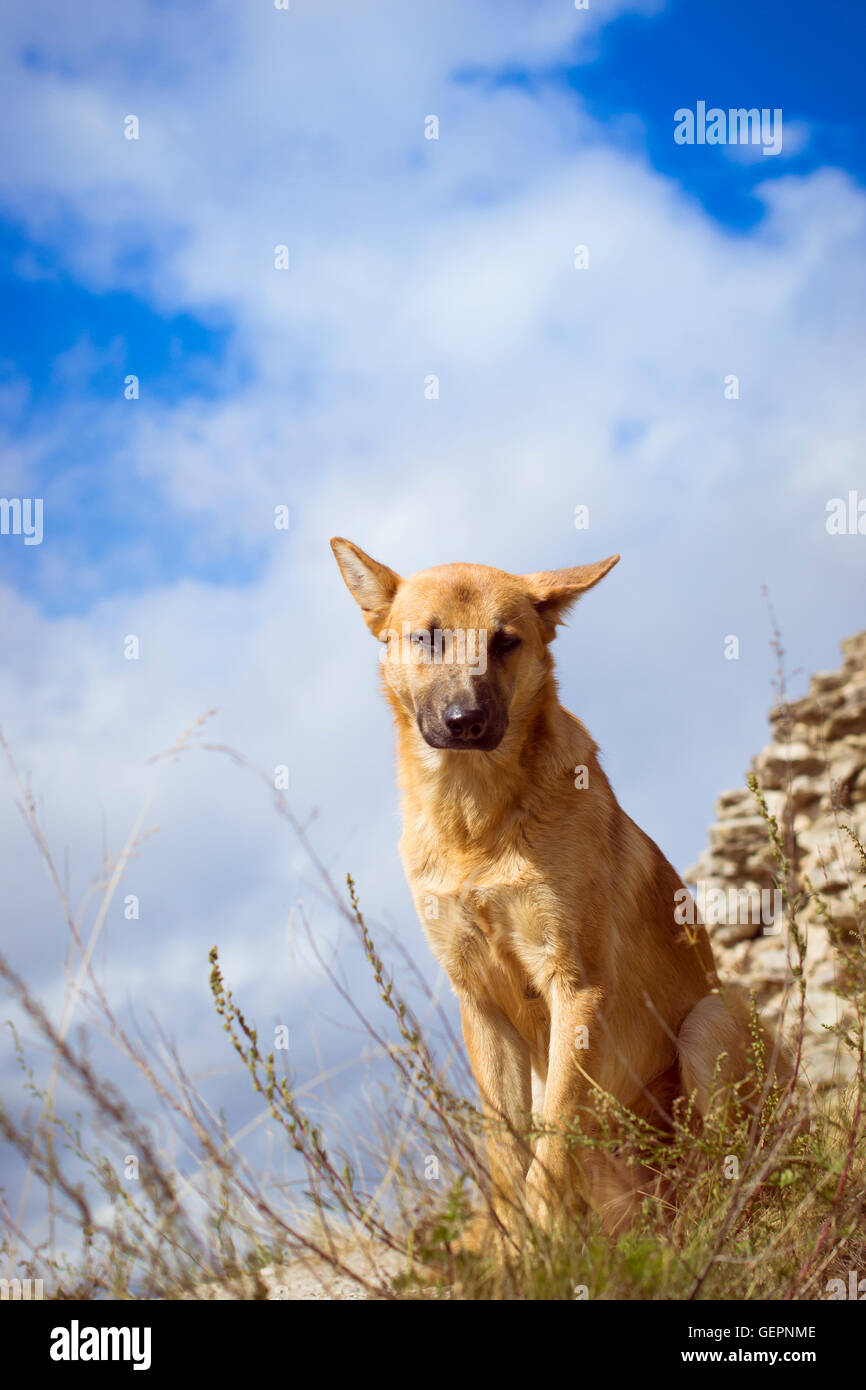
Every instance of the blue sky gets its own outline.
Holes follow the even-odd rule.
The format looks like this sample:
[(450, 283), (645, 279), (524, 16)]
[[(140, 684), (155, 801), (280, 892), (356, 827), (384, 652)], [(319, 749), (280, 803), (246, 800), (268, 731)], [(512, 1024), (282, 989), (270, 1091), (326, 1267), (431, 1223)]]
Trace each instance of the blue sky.
[[(866, 137), (860, 56), (866, 39), (866, 12), (845, 0), (830, 0), (818, 9), (804, 0), (789, 4), (784, 0), (733, 0), (721, 7), (676, 0), (651, 17), (625, 14), (602, 31), (599, 59), (588, 65), (554, 67), (550, 75), (576, 89), (602, 121), (622, 112), (634, 113), (643, 122), (646, 151), (655, 168), (682, 183), (712, 216), (732, 227), (750, 228), (761, 216), (761, 204), (749, 195), (758, 180), (794, 172), (801, 174), (828, 164), (842, 166), (861, 182), (866, 171)], [(766, 158), (745, 168), (725, 159), (705, 160), (699, 147), (676, 147), (669, 138), (672, 107), (693, 106), (698, 99), (724, 108), (754, 105), (759, 90), (761, 107), (782, 108), (785, 122), (808, 126), (809, 138), (800, 153), (789, 159)]]
[[(43, 491), (58, 472), (76, 472), (70, 503), (50, 520), (55, 545), (92, 562), (97, 573), (87, 585), (47, 583), (37, 559), (10, 548), (7, 557), (15, 584), (51, 613), (86, 609), (98, 592), (147, 586), (157, 570), (163, 579), (189, 574), (218, 583), (254, 582), (266, 558), (264, 545), (246, 545), (241, 557), (228, 545), (204, 557), (160, 509), (159, 494), (123, 467), (125, 409), (117, 383), (135, 368), (146, 384), (138, 413), (188, 400), (203, 402), (236, 392), (256, 371), (237, 339), (231, 310), (217, 302), (166, 313), (148, 297), (145, 269), (157, 270), (160, 254), (140, 227), (115, 263), (117, 287), (98, 293), (71, 270), (61, 247), (71, 237), (87, 238), (87, 227), (49, 219), (36, 233), (10, 211), (0, 222), (0, 269), (5, 312), (0, 330), (0, 378), (16, 386), (7, 406), (13, 430), (22, 434), (62, 413), (71, 400), (86, 407), (76, 439), (40, 452), (35, 472)], [(866, 145), (859, 60), (866, 34), (866, 15), (840, 0), (823, 7), (818, 20), (812, 6), (770, 0), (759, 9), (737, 0), (721, 14), (701, 4), (675, 3), (612, 17), (586, 46), (576, 17), (575, 40), (545, 62), (456, 64), (447, 78), (483, 88), (509, 84), (541, 99), (546, 89), (560, 88), (590, 113), (617, 147), (637, 153), (696, 199), (709, 216), (726, 228), (748, 231), (764, 217), (764, 204), (753, 190), (766, 179), (805, 174), (832, 164), (862, 183)], [(671, 139), (672, 109), (700, 98), (710, 104), (782, 107), (785, 121), (797, 132), (798, 152), (741, 163), (722, 151), (676, 146)], [(38, 22), (19, 38), (15, 59), (32, 76), (81, 72)], [(156, 89), (175, 74), (157, 39), (131, 50), (154, 70)], [(154, 16), (174, 6), (133, 6)]]
[[(295, 0), (289, 13), (231, 4), (89, 4), (84, 13), (56, 2), (6, 6), (0, 75), (13, 118), (0, 127), (0, 270), (4, 303), (0, 347), (1, 496), (44, 497), (43, 545), (0, 536), (0, 725), (41, 800), (51, 845), (68, 858), (73, 895), (83, 892), (106, 847), (117, 850), (147, 795), (160, 828), (129, 869), (128, 891), (141, 894), (140, 924), (109, 920), (105, 984), (124, 1008), (157, 996), (180, 1046), (232, 1115), (248, 1117), (207, 998), (206, 950), (218, 940), (229, 976), (259, 1020), (295, 1019), (300, 1075), (317, 1069), (309, 1017), (328, 1061), (344, 1062), (358, 1042), (333, 1022), (333, 998), (293, 935), (289, 913), (302, 901), (330, 949), (349, 951), (305, 863), (252, 781), (216, 755), (155, 767), (149, 761), (208, 709), (212, 734), (265, 770), (290, 766), (292, 800), (337, 876), (352, 869), (371, 919), (392, 929), (431, 979), (435, 973), (399, 869), (391, 729), (376, 686), (376, 653), (334, 566), (327, 537), (343, 533), (399, 571), (467, 559), (522, 573), (622, 553), (622, 564), (586, 599), (556, 643), (563, 701), (590, 726), (622, 803), (681, 869), (699, 853), (719, 790), (741, 783), (750, 756), (765, 742), (774, 664), (762, 584), (771, 589), (793, 669), (835, 667), (840, 638), (864, 626), (864, 537), (827, 535), (827, 501), (866, 487), (862, 380), (864, 261), (862, 15), (847, 5), (600, 2), (587, 11), (524, 0), (350, 6), (333, 0)], [(65, 932), (5, 778), (0, 813), (0, 875), (10, 891), (2, 944), (53, 1005), (61, 998)], [(673, 111), (697, 103), (783, 109), (783, 153), (674, 144)], [(289, 532), (274, 530), (274, 507), (290, 508)], [(127, 114), (140, 117), (140, 140), (123, 139)], [(124, 660), (126, 635), (140, 637), (140, 660)], [(590, 507), (590, 530), (574, 529), (575, 506)], [(140, 377), (140, 399), (123, 399), (127, 374)], [(274, 247), (289, 246), (289, 270), (275, 269)], [(740, 638), (739, 661), (722, 656), (730, 633)], [(589, 247), (589, 269), (575, 269), (574, 246)], [(423, 137), (428, 114), (440, 118), (439, 140)]]

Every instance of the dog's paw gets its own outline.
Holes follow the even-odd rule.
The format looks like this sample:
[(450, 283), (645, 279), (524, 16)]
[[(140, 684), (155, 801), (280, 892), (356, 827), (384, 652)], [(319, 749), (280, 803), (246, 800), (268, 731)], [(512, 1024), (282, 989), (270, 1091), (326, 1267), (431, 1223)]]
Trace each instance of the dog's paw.
[(525, 1203), (526, 1216), (531, 1224), (541, 1229), (547, 1229), (553, 1225), (555, 1213), (555, 1204), (551, 1197), (549, 1181), (541, 1164), (535, 1159), (529, 1169), (526, 1180)]
[(462, 1256), (480, 1257), (492, 1254), (501, 1248), (506, 1237), (503, 1227), (490, 1210), (480, 1208), (470, 1211), (462, 1216), (459, 1223), (449, 1223), (446, 1228), (439, 1218), (423, 1222), (416, 1227), (414, 1237), (415, 1248), (427, 1257), (452, 1259)]
[(475, 1257), (491, 1256), (500, 1253), (508, 1239), (507, 1233), (503, 1226), (489, 1211), (480, 1210), (473, 1213), (460, 1232), (449, 1244), (449, 1249), (453, 1255), (469, 1255)]

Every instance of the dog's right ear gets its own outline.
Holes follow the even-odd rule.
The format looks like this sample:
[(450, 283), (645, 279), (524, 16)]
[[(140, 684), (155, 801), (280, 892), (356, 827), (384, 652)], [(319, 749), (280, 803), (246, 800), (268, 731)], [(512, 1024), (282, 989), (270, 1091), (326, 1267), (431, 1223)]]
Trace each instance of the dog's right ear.
[(361, 608), (365, 622), (377, 639), (383, 631), (397, 589), (402, 581), (398, 574), (370, 557), (354, 544), (346, 539), (335, 537), (330, 542), (345, 583)]

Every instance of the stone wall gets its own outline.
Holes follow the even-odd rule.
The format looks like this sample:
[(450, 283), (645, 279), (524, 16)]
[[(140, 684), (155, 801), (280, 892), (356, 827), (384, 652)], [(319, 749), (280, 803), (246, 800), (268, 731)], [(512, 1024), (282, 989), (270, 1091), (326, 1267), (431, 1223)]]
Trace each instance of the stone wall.
[[(834, 988), (840, 977), (841, 956), (833, 940), (839, 930), (849, 949), (859, 951), (856, 933), (866, 931), (866, 880), (856, 848), (840, 826), (847, 824), (866, 846), (866, 630), (842, 642), (842, 669), (813, 675), (807, 696), (770, 711), (773, 740), (753, 760), (752, 766), (771, 812), (777, 817), (790, 864), (793, 889), (806, 892), (806, 879), (813, 889), (798, 917), (807, 939), (807, 1007), (804, 1069), (817, 1086), (832, 1085), (851, 1074), (849, 1056), (824, 1026), (845, 1017), (845, 1005)], [(745, 786), (721, 794), (707, 848), (683, 879), (697, 886), (722, 976), (753, 989), (767, 1017), (777, 1017), (786, 985), (792, 981), (784, 916), (772, 922), (777, 867), (770, 850), (766, 826), (752, 792)], [(735, 890), (752, 892), (751, 910)], [(796, 1020), (793, 1006), (786, 1016), (788, 1031)], [(755, 894), (764, 889), (762, 918)]]

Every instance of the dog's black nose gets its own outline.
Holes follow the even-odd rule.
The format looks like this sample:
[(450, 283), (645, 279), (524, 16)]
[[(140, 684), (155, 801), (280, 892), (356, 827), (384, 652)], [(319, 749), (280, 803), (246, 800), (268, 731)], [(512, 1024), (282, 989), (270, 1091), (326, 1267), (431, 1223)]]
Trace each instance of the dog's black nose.
[(484, 712), (478, 708), (468, 707), (455, 703), (447, 707), (443, 714), (443, 721), (449, 732), (453, 736), (467, 742), (476, 741), (482, 737), (486, 729), (487, 721)]

